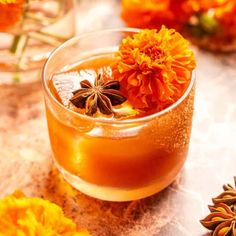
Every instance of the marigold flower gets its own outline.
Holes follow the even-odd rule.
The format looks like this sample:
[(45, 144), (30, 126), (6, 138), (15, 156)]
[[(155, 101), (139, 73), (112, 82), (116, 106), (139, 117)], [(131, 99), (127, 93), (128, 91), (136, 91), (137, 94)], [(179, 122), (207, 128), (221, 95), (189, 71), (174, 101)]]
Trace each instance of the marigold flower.
[(170, 28), (181, 29), (182, 25), (180, 22), (185, 21), (189, 18), (189, 14), (185, 10), (184, 4), (187, 0), (177, 0), (179, 1), (173, 0), (122, 0), (122, 11), (121, 15), (124, 20), (128, 26), (142, 28), (153, 28), (160, 29), (163, 24)]
[[(225, 37), (226, 37), (226, 41), (230, 42), (231, 41), (236, 40), (235, 38), (236, 36), (236, 2), (232, 2), (232, 1), (223, 8), (225, 9), (217, 9), (216, 12), (216, 17), (221, 25), (223, 27), (221, 27)], [(221, 36), (222, 38), (222, 32), (218, 32)]]
[(154, 0), (123, 0), (122, 3), (122, 11), (121, 15), (127, 24), (128, 25), (132, 27), (145, 28), (158, 28), (163, 24), (164, 24), (170, 27), (173, 26), (174, 21), (174, 17), (173, 13), (169, 11), (169, 0), (162, 0), (158, 1)]
[(189, 83), (192, 71), (195, 67), (195, 60), (193, 52), (188, 47), (189, 43), (178, 33), (174, 30), (162, 26), (161, 31), (153, 30), (143, 30), (138, 33), (133, 35), (133, 37), (128, 37), (123, 40), (119, 48), (119, 52), (117, 54), (117, 61), (113, 68), (113, 73), (115, 78), (120, 81), (122, 91), (127, 97), (129, 102), (137, 109), (153, 109), (160, 111), (173, 103), (181, 97)]
[(218, 29), (213, 36), (213, 40), (215, 44), (219, 45), (223, 44), (228, 45), (235, 41), (236, 39), (236, 1), (234, 0), (221, 0), (221, 4), (219, 4), (213, 8), (211, 10), (212, 14), (214, 18), (218, 23), (219, 25)]
[[(202, 0), (187, 0), (185, 7), (187, 8), (191, 8), (196, 16), (200, 16), (204, 14), (211, 20), (212, 17), (212, 21), (208, 21), (204, 22), (207, 26), (211, 26), (211, 22), (216, 22), (217, 26), (212, 32), (210, 31), (208, 35), (207, 34), (204, 36), (209, 36), (210, 42), (208, 42), (209, 46), (213, 46), (217, 48), (224, 48), (224, 45), (227, 46), (235, 42), (236, 32), (236, 0), (206, 0), (208, 1)], [(200, 20), (201, 24), (203, 22)]]
[(24, 3), (25, 5), (25, 0), (0, 0), (0, 31), (4, 31), (9, 30), (9, 28), (13, 26), (18, 22), (19, 22), (22, 17), (23, 13)]
[(89, 236), (90, 234), (85, 230), (77, 230), (76, 224), (71, 220), (65, 217), (61, 208), (55, 204), (43, 199), (37, 198), (26, 198), (23, 193), (18, 191), (11, 195), (4, 198), (0, 200), (0, 236), (37, 236), (35, 235), (44, 236), (61, 236)]

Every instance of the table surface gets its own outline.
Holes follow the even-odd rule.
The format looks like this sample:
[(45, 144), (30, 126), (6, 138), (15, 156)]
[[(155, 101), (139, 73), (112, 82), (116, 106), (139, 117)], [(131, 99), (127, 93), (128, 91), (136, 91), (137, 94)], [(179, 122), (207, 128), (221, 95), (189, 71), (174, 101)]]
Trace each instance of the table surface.
[[(44, 109), (43, 96), (40, 82), (12, 85), (0, 85), (0, 197), (10, 194), (16, 189), (22, 189), (28, 196), (39, 196), (50, 200), (62, 206), (67, 216), (72, 217), (80, 226), (88, 228), (95, 236), (114, 236), (118, 235), (133, 236), (205, 236), (210, 234), (200, 225), (199, 220), (208, 214), (207, 204), (211, 204), (211, 198), (221, 193), (223, 183), (233, 183), (233, 177), (236, 173), (236, 102), (236, 55), (220, 55), (198, 50), (196, 50), (198, 63), (197, 74), (197, 89), (191, 143), (188, 158), (184, 167), (174, 183), (166, 189), (158, 194), (142, 200), (131, 202), (121, 203), (105, 202), (88, 197), (72, 188), (65, 182), (52, 163)], [(122, 26), (119, 16), (119, 1), (112, 0), (94, 1), (80, 0), (78, 7), (78, 33), (90, 30)]]

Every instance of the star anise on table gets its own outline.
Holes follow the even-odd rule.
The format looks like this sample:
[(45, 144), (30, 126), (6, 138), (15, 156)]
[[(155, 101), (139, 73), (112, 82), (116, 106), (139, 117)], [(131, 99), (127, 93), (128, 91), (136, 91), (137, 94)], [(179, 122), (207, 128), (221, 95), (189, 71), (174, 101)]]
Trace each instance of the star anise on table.
[(211, 212), (207, 217), (200, 221), (203, 226), (211, 230), (213, 230), (212, 236), (236, 236), (236, 213), (231, 210), (230, 207), (223, 203), (218, 203), (213, 206), (209, 206), (209, 208)]
[(94, 85), (87, 80), (80, 81), (81, 88), (73, 92), (73, 97), (69, 100), (78, 108), (85, 108), (85, 114), (92, 116), (94, 114), (99, 110), (103, 114), (109, 115), (114, 113), (112, 106), (119, 105), (126, 101), (126, 97), (122, 95), (123, 94), (119, 91), (120, 85), (119, 81), (112, 80), (105, 82), (101, 74), (97, 74), (99, 75), (95, 78)]
[[(213, 203), (224, 203), (231, 207), (232, 210), (236, 212), (236, 188), (233, 188), (230, 184), (227, 184), (223, 186), (224, 192), (222, 193), (218, 196), (212, 199)], [(235, 187), (236, 187), (236, 177), (234, 177)]]
[[(236, 189), (231, 186), (230, 184), (227, 184), (223, 186), (224, 192), (222, 193), (218, 196), (212, 199), (212, 200), (214, 204), (213, 206), (209, 206), (209, 208), (211, 212), (207, 217), (200, 221), (203, 226), (211, 230), (213, 230), (212, 236), (236, 236)], [(235, 185), (236, 187), (236, 177), (234, 177)]]

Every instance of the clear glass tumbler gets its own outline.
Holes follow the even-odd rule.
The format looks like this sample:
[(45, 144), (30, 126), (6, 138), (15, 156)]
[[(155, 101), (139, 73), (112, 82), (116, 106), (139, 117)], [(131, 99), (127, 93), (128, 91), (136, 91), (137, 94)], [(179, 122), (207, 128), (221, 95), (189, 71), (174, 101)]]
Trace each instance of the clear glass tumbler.
[(80, 114), (68, 109), (58, 102), (51, 92), (49, 82), (52, 74), (63, 68), (67, 68), (89, 58), (98, 56), (111, 55), (118, 50), (118, 46), (124, 37), (134, 34), (138, 30), (132, 29), (116, 29), (91, 33), (69, 40), (54, 51), (46, 62), (43, 72), (43, 84), (49, 133), (54, 158), (56, 165), (67, 181), (77, 189), (86, 194), (99, 199), (114, 201), (125, 201), (143, 198), (160, 191), (169, 185), (180, 171), (185, 161), (188, 150), (191, 132), (194, 96), (194, 80), (193, 75), (187, 89), (180, 99), (168, 108), (157, 113), (140, 118), (121, 120), (106, 120), (99, 118), (95, 118)]
[(46, 59), (54, 48), (59, 46), (63, 42), (74, 36), (75, 32), (74, 0), (4, 0), (0, 2), (0, 71), (1, 75), (0, 84), (3, 83), (20, 82), (31, 81), (35, 79), (35, 70), (41, 68)]

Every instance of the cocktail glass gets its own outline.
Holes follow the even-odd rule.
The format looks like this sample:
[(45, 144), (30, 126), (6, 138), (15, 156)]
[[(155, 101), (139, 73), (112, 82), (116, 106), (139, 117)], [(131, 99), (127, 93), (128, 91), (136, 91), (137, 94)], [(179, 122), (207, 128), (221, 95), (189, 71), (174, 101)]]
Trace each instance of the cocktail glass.
[(49, 133), (54, 158), (56, 165), (67, 181), (77, 189), (86, 194), (99, 199), (114, 201), (125, 201), (143, 198), (160, 191), (169, 185), (175, 178), (182, 168), (187, 156), (190, 138), (192, 122), (194, 97), (194, 77), (193, 75), (187, 89), (179, 100), (167, 108), (157, 113), (139, 118), (121, 120), (97, 118), (90, 117), (73, 111), (65, 107), (55, 98), (50, 89), (49, 82), (53, 74), (63, 68), (67, 70), (73, 65), (93, 57), (111, 56), (118, 50), (118, 46), (123, 38), (139, 31), (135, 29), (115, 29), (89, 33), (69, 40), (54, 51), (46, 62), (43, 72), (43, 84)]

